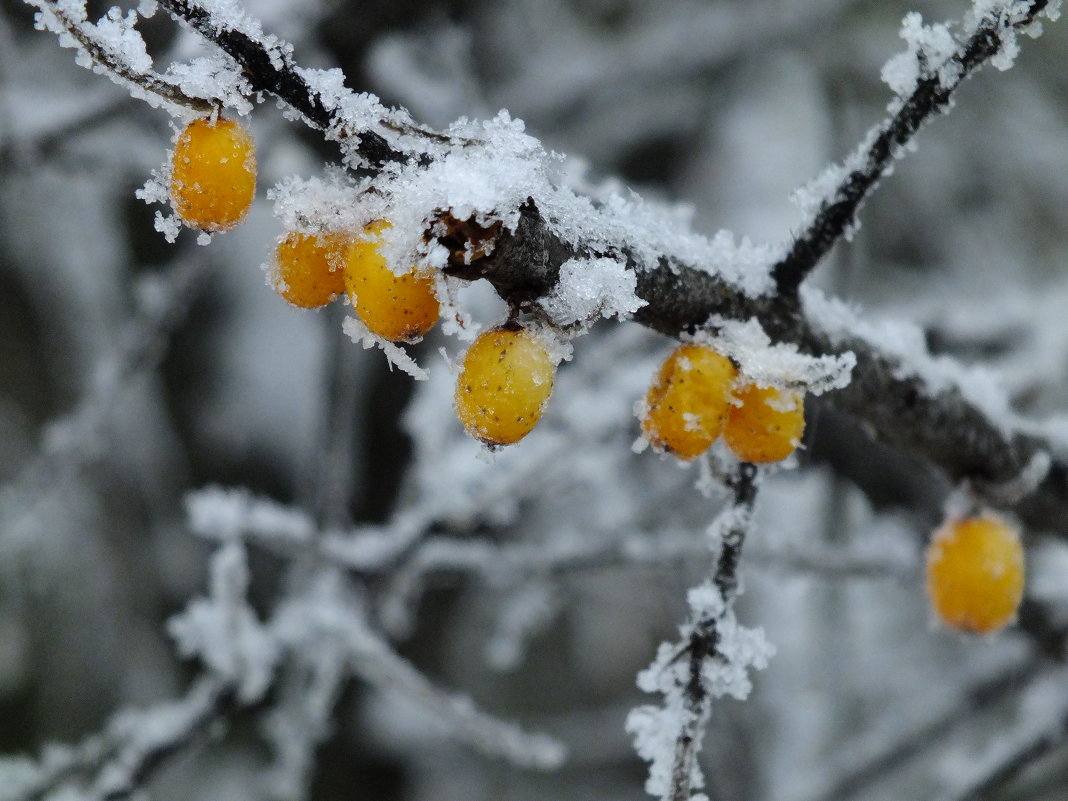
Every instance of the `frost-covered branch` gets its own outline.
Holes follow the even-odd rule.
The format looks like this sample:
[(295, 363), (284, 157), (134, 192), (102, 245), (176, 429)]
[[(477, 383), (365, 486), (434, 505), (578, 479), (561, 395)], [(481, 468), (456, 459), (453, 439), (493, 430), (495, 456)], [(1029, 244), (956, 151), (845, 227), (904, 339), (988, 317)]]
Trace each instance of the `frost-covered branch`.
[(941, 759), (941, 791), (937, 797), (941, 801), (981, 801), (997, 797), (997, 792), (1030, 765), (1063, 744), (1068, 736), (1068, 694), (1065, 690), (1068, 673), (1062, 665), (1033, 680), (1022, 693), (1011, 720), (998, 732), (998, 736), (978, 748), (971, 744), (963, 744)]
[(988, 61), (1005, 70), (1017, 52), (1016, 32), (1026, 30), (1048, 5), (1048, 0), (1021, 2), (977, 3), (971, 13), (970, 27), (956, 40), (945, 25), (924, 27), (917, 13), (906, 17), (904, 32), (911, 50), (888, 64), (883, 74), (900, 98), (891, 107), (892, 114), (841, 167), (830, 170), (819, 183), (833, 183), (833, 189), (818, 200), (818, 209), (805, 230), (795, 238), (786, 256), (773, 267), (773, 276), (780, 295), (794, 296), (802, 282), (841, 237), (850, 235), (856, 225), (858, 209), (924, 123), (949, 107), (957, 87)]
[(209, 99), (192, 96), (176, 83), (153, 71), (141, 37), (132, 29), (139, 16), (133, 12), (124, 18), (117, 7), (113, 7), (104, 18), (94, 25), (85, 19), (85, 5), (57, 3), (46, 0), (26, 0), (40, 9), (38, 24), (70, 37), (86, 58), (85, 66), (94, 65), (95, 69), (147, 99), (157, 97), (176, 106), (184, 106), (201, 113), (209, 113), (215, 107)]
[(681, 629), (682, 638), (678, 644), (662, 643), (653, 664), (638, 676), (639, 687), (647, 692), (661, 692), (664, 696), (663, 707), (644, 706), (634, 709), (627, 720), (627, 730), (633, 734), (638, 753), (650, 763), (650, 775), (645, 787), (648, 793), (665, 801), (689, 801), (705, 781), (697, 762), (713, 700), (727, 694), (744, 699), (751, 689), (748, 668), (763, 669), (773, 651), (760, 630), (749, 630), (739, 626), (732, 610), (737, 589), (737, 569), (745, 534), (750, 526), (759, 476), (756, 466), (743, 463), (728, 484), (734, 497), (711, 528), (720, 539), (720, 554), (712, 580), (689, 591), (690, 620)]
[(232, 687), (213, 678), (203, 678), (195, 682), (182, 700), (162, 703), (143, 710), (125, 710), (114, 715), (104, 730), (71, 747), (51, 746), (38, 764), (19, 758), (0, 760), (0, 801), (40, 801), (61, 788), (73, 786), (78, 788), (77, 797), (91, 801), (117, 801), (133, 794), (171, 756), (194, 744), (235, 706), (236, 699)]
[(211, 591), (170, 621), (169, 629), (183, 654), (201, 660), (205, 671), (184, 699), (135, 713), (119, 713), (104, 730), (75, 748), (51, 747), (37, 764), (27, 759), (0, 760), (0, 801), (39, 801), (58, 788), (77, 783), (93, 801), (125, 798), (138, 790), (165, 761), (195, 743), (200, 732), (224, 722), (241, 709), (263, 708), (263, 732), (275, 751), (275, 764), (271, 772), (274, 798), (301, 798), (317, 746), (330, 731), (333, 710), (346, 681), (356, 676), (381, 691), (398, 693), (429, 715), (428, 720), (478, 751), (529, 768), (547, 770), (558, 768), (566, 755), (563, 745), (548, 735), (531, 733), (480, 710), (471, 700), (440, 689), (371, 628), (355, 587), (335, 570), (326, 568), (281, 600), (272, 618), (261, 623), (246, 600), (249, 576), (243, 545), (233, 538), (217, 551), (211, 562)]
[(1049, 669), (1043, 662), (1031, 660), (1021, 666), (1016, 664), (970, 686), (911, 700), (907, 706), (897, 705), (880, 720), (827, 757), (819, 777), (819, 785), (798, 796), (807, 801), (832, 801), (861, 794), (912, 760), (927, 754), (940, 743), (952, 738), (956, 730), (966, 725), (976, 711), (995, 708), (1023, 692)]
[[(773, 341), (795, 344), (801, 352), (814, 355), (854, 354), (856, 361), (849, 384), (821, 400), (846, 413), (882, 441), (928, 461), (955, 482), (969, 481), (975, 491), (998, 506), (1013, 506), (1027, 524), (1068, 534), (1068, 463), (1048, 456), (1055, 449), (1040, 437), (1017, 429), (1017, 421), (996, 388), (979, 385), (967, 371), (948, 360), (931, 357), (918, 328), (879, 326), (861, 319), (854, 311), (813, 291), (802, 292), (800, 310), (781, 295), (746, 296), (717, 274), (666, 261), (657, 269), (643, 270), (628, 261), (637, 274), (636, 295), (648, 303), (635, 312), (632, 319), (669, 336), (698, 329), (712, 319), (757, 320)], [(514, 234), (503, 233), (493, 255), (454, 269), (465, 277), (485, 277), (506, 297), (531, 298), (550, 292), (562, 263), (573, 256), (568, 246), (556, 235), (536, 208), (526, 207)]]
[(342, 101), (348, 90), (342, 90), (339, 71), (325, 82), (314, 84), (308, 80), (312, 73), (299, 67), (293, 59), (291, 47), (273, 37), (265, 37), (258, 24), (233, 7), (188, 0), (160, 0), (160, 5), (209, 40), (214, 42), (238, 64), (253, 91), (272, 94), (296, 111), (311, 125), (342, 142), (351, 163), (375, 171), (390, 163), (405, 163), (424, 160), (418, 151), (401, 149), (372, 127), (379, 127), (394, 135), (414, 135), (416, 141), (450, 142), (451, 138), (417, 126), (396, 113), (362, 117), (362, 125), (354, 129)]
[(1055, 722), (1043, 731), (1030, 732), (1020, 741), (1016, 743), (1016, 750), (985, 766), (971, 784), (960, 790), (942, 797), (941, 801), (984, 801), (1001, 797), (1001, 792), (1022, 773), (1032, 765), (1062, 746), (1068, 738), (1068, 714), (1059, 721)]
[[(555, 296), (565, 264), (615, 263), (635, 274), (633, 320), (672, 337), (715, 326), (715, 320), (757, 320), (774, 342), (791, 343), (811, 355), (855, 354), (852, 384), (827, 399), (889, 444), (918, 456), (997, 506), (1014, 507), (1026, 524), (1068, 532), (1068, 463), (1047, 461), (1053, 448), (1039, 437), (1020, 434), (1003, 401), (971, 390), (958, 371), (937, 369), (923, 346), (900, 349), (900, 337), (869, 336), (862, 324), (811, 293), (797, 296), (799, 281), (854, 222), (857, 208), (924, 121), (946, 107), (962, 80), (988, 60), (1007, 67), (1015, 53), (1017, 32), (1034, 31), (1041, 13), (1054, 18), (1057, 6), (1045, 0), (975, 3), (956, 40), (945, 26), (923, 27), (914, 16), (905, 20), (910, 49), (893, 62), (887, 78), (899, 96), (886, 123), (877, 128), (843, 170), (832, 171), (813, 223), (775, 267), (775, 253), (722, 240), (703, 241), (681, 228), (674, 237), (656, 227), (669, 224), (640, 203), (607, 197), (601, 207), (548, 184), (536, 160), (545, 158), (534, 141), (509, 128), (507, 120), (483, 131), (485, 140), (469, 138), (478, 127), (467, 126), (444, 136), (418, 126), (403, 112), (384, 109), (375, 99), (345, 90), (340, 72), (299, 68), (289, 45), (263, 33), (259, 24), (232, 5), (190, 0), (163, 0), (162, 6), (220, 47), (236, 64), (252, 91), (273, 94), (342, 146), (349, 166), (378, 175), (391, 163), (382, 191), (424, 198), (460, 170), (466, 187), (485, 169), (478, 182), (529, 182), (517, 188), (480, 187), (484, 208), (463, 199), (462, 211), (448, 209), (451, 194), (443, 190), (434, 208), (405, 210), (444, 256), (444, 273), (466, 280), (486, 278), (512, 307), (545, 316), (542, 300)], [(456, 154), (473, 144), (471, 159), (458, 163)], [(441, 162), (443, 172), (418, 176)], [(581, 225), (563, 217), (587, 214)]]

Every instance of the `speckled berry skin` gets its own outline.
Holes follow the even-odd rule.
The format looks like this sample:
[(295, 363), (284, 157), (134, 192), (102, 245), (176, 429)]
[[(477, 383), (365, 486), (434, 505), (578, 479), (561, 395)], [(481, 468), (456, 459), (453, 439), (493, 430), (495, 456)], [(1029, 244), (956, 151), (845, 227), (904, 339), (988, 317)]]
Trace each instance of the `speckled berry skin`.
[(353, 238), (339, 234), (307, 234), (294, 231), (287, 234), (275, 250), (273, 269), (271, 273), (271, 284), (280, 295), (293, 305), (305, 309), (316, 309), (334, 300), (345, 291), (345, 261)]
[(729, 410), (731, 388), (737, 376), (737, 370), (729, 359), (707, 346), (689, 343), (678, 346), (664, 362), (646, 396), (642, 419), (642, 426), (645, 437), (655, 449), (668, 452), (683, 460), (692, 460), (707, 450), (720, 435)]
[(458, 418), (470, 435), (490, 445), (510, 445), (524, 438), (537, 424), (552, 393), (555, 374), (555, 365), (548, 349), (536, 336), (524, 330), (493, 329), (480, 335), (465, 354), (455, 393), (455, 406)]
[(256, 160), (253, 140), (245, 128), (232, 120), (220, 119), (215, 122), (199, 118), (189, 124), (179, 135), (171, 162), (171, 196), (174, 209), (184, 224), (190, 227), (212, 232), (229, 230), (245, 219), (254, 198), (256, 182)]
[(750, 385), (736, 390), (734, 403), (730, 407), (723, 433), (726, 444), (741, 461), (753, 463), (766, 463), (777, 462), (790, 456), (800, 443), (805, 427), (803, 394), (796, 392), (781, 391), (775, 388)]
[(1014, 620), (1023, 596), (1025, 581), (1025, 564), (1023, 548), (1018, 531), (1006, 520), (991, 513), (980, 516), (948, 521), (935, 532), (928, 548), (926, 561), (927, 591), (933, 612), (944, 625), (955, 630), (984, 634), (996, 632)]
[(344, 272), (345, 289), (360, 319), (371, 332), (387, 340), (412, 342), (424, 336), (436, 323), (440, 314), (440, 306), (435, 293), (433, 280), (427, 276), (419, 275), (413, 271), (397, 275), (390, 268), (380, 251), (379, 234), (389, 226), (387, 222), (371, 224), (349, 250)]

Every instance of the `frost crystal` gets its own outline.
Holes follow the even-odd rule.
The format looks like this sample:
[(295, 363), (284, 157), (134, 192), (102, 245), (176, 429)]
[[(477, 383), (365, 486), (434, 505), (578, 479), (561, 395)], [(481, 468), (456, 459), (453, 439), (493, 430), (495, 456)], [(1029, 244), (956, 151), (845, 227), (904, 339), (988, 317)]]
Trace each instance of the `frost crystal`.
[(800, 353), (796, 345), (786, 343), (774, 344), (756, 319), (741, 322), (714, 316), (707, 325), (719, 332), (710, 342), (716, 349), (735, 360), (746, 377), (760, 386), (773, 386), (781, 388), (801, 388), (814, 395), (848, 386), (856, 360), (852, 352), (814, 357)]
[(892, 58), (884, 65), (881, 75), (883, 81), (900, 97), (904, 98), (914, 91), (919, 80), (925, 76), (929, 70), (936, 69), (941, 86), (950, 86), (959, 78), (961, 65), (951, 59), (956, 52), (956, 41), (946, 24), (924, 25), (920, 13), (910, 11), (902, 22), (901, 35), (908, 45), (908, 50)]
[(377, 346), (384, 352), (392, 368), (394, 366), (406, 373), (416, 380), (423, 381), (428, 379), (429, 374), (412, 359), (402, 347), (373, 333), (355, 317), (349, 316), (343, 322), (342, 327), (343, 331), (353, 342), (361, 344), (366, 349)]
[(595, 259), (571, 259), (561, 265), (559, 279), (551, 294), (540, 301), (552, 321), (558, 325), (566, 326), (578, 323), (588, 325), (600, 317), (608, 318), (615, 317), (626, 318), (647, 303), (636, 295), (637, 276), (621, 262), (610, 258)]

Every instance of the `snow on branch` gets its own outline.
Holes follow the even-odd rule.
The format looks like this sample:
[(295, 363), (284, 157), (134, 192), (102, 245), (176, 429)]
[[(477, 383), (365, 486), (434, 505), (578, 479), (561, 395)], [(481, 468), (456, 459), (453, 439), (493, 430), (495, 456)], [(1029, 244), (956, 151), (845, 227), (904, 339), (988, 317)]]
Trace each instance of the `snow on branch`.
[[(200, 656), (212, 673), (234, 687), (243, 705), (259, 702), (276, 681), (285, 664), (312, 670), (318, 701), (310, 711), (305, 703), (292, 704), (289, 715), (282, 714), (282, 707), (276, 707), (269, 728), (277, 744), (279, 730), (291, 727), (301, 733), (311, 750), (323, 734), (333, 701), (343, 679), (352, 674), (382, 690), (397, 691), (430, 713), (460, 740), (487, 754), (530, 768), (551, 769), (562, 764), (564, 748), (549, 736), (528, 733), (479, 710), (471, 701), (442, 691), (393, 650), (391, 646), (371, 628), (363, 605), (349, 580), (335, 569), (326, 569), (299, 592), (285, 596), (270, 621), (259, 623), (245, 599), (248, 577), (243, 546), (236, 538), (227, 540), (212, 559), (211, 598), (195, 600), (184, 613), (171, 621), (169, 628), (184, 654)], [(310, 759), (285, 750), (281, 755), (298, 769)], [(308, 654), (320, 654), (321, 659), (309, 659)]]
[(663, 693), (663, 706), (638, 706), (627, 719), (627, 729), (634, 737), (638, 753), (650, 763), (650, 774), (645, 786), (648, 793), (665, 801), (689, 801), (705, 782), (697, 761), (714, 698), (730, 695), (743, 700), (750, 692), (749, 668), (763, 669), (774, 650), (759, 629), (747, 629), (739, 625), (732, 610), (738, 587), (737, 570), (745, 535), (751, 523), (759, 476), (756, 466), (742, 463), (730, 482), (733, 499), (709, 529), (720, 539), (720, 553), (713, 579), (690, 590), (688, 597), (691, 618), (680, 630), (681, 638), (677, 644), (662, 643), (653, 664), (638, 676), (638, 685), (643, 691)]
[(891, 116), (870, 132), (866, 139), (842, 165), (829, 168), (814, 184), (797, 194), (803, 206), (817, 206), (808, 228), (795, 238), (786, 256), (772, 268), (777, 290), (784, 296), (795, 296), (801, 283), (839, 239), (854, 232), (858, 209), (916, 133), (929, 120), (949, 106), (955, 89), (981, 66), (989, 61), (1000, 69), (1007, 69), (1018, 50), (1017, 31), (1028, 31), (1042, 11), (1055, 20), (1059, 2), (1006, 0), (977, 0), (956, 38), (945, 25), (924, 26), (918, 13), (907, 14), (901, 31), (910, 48), (887, 64), (882, 75), (898, 97), (890, 105)]
[(214, 678), (202, 678), (193, 684), (185, 696), (177, 701), (167, 701), (142, 710), (123, 710), (113, 716), (103, 731), (89, 737), (77, 746), (50, 746), (38, 764), (24, 758), (0, 759), (0, 801), (40, 801), (65, 788), (77, 788), (76, 797), (88, 801), (101, 801), (125, 798), (139, 788), (168, 757), (192, 745), (235, 706), (236, 697), (231, 686)]
[(239, 65), (253, 92), (267, 92), (279, 98), (310, 124), (342, 144), (349, 166), (364, 168), (374, 172), (391, 163), (406, 163), (419, 159), (419, 151), (432, 143), (452, 143), (451, 138), (415, 125), (405, 112), (385, 109), (372, 95), (357, 95), (344, 87), (344, 76), (339, 70), (319, 71), (301, 68), (294, 62), (291, 45), (263, 33), (258, 23), (232, 3), (160, 0), (159, 5), (216, 44)]
[[(350, 530), (319, 529), (306, 512), (236, 489), (209, 487), (189, 493), (185, 503), (191, 529), (198, 535), (216, 542), (238, 539), (288, 560), (309, 557), (361, 578), (373, 579), (378, 587), (373, 604), (387, 629), (393, 633), (409, 631), (414, 608), (428, 583), (476, 581), (498, 589), (566, 578), (570, 575), (610, 569), (640, 569), (712, 559), (706, 542), (687, 528), (657, 526), (654, 532), (619, 531), (613, 523), (608, 531), (587, 530), (582, 538), (561, 537), (534, 543), (461, 538), (432, 533), (442, 525), (422, 498), (384, 524), (360, 526)], [(781, 573), (813, 575), (828, 579), (902, 579), (916, 573), (914, 561), (840, 548), (822, 548), (810, 544), (803, 548), (750, 550), (750, 565)], [(524, 474), (511, 477), (517, 492)]]
[(85, 3), (58, 3), (45, 0), (26, 0), (39, 9), (37, 20), (38, 27), (52, 31), (59, 35), (61, 45), (78, 48), (78, 63), (108, 77), (126, 88), (134, 95), (154, 105), (164, 102), (201, 113), (209, 113), (215, 107), (209, 98), (195, 96), (176, 83), (152, 70), (152, 60), (147, 52), (145, 43), (135, 26), (140, 16), (132, 9), (125, 17), (115, 6), (97, 23), (88, 22)]
[(86, 799), (119, 799), (135, 793), (168, 758), (193, 745), (203, 731), (226, 721), (240, 709), (266, 706), (262, 718), (263, 733), (274, 749), (275, 763), (270, 772), (273, 798), (300, 798), (319, 743), (329, 734), (334, 707), (345, 682), (354, 675), (381, 691), (400, 694), (429, 715), (432, 722), (481, 753), (527, 768), (549, 770), (560, 767), (566, 754), (563, 744), (545, 734), (531, 733), (480, 710), (472, 701), (439, 688), (373, 630), (355, 585), (334, 568), (322, 569), (299, 589), (285, 596), (269, 619), (260, 622), (245, 598), (249, 576), (242, 543), (231, 536), (212, 557), (210, 596), (192, 601), (187, 610), (170, 621), (169, 629), (184, 655), (200, 657), (207, 669), (182, 700), (160, 704), (142, 712), (121, 712), (103, 730), (76, 747), (50, 746), (38, 762), (22, 758), (0, 760), (0, 801), (38, 801), (63, 788), (75, 785)]
[(468, 699), (450, 694), (440, 689), (393, 649), (367, 622), (363, 605), (346, 580), (337, 571), (326, 571), (311, 586), (305, 595), (292, 600), (279, 610), (275, 630), (290, 649), (319, 648), (325, 643), (341, 644), (344, 648), (349, 669), (368, 683), (382, 690), (397, 692), (431, 714), (458, 739), (488, 755), (505, 759), (519, 766), (540, 769), (553, 769), (561, 766), (566, 752), (560, 742), (543, 734), (530, 734), (515, 726), (482, 712)]
[[(954, 37), (946, 26), (922, 26), (913, 15), (906, 19), (907, 54), (892, 61), (886, 76), (897, 93), (888, 121), (876, 128), (845, 166), (823, 177), (815, 219), (777, 265), (774, 249), (737, 242), (725, 231), (710, 240), (692, 233), (677, 214), (631, 196), (612, 194), (595, 200), (577, 195), (564, 185), (551, 157), (507, 115), (484, 124), (458, 123), (444, 135), (416, 125), (405, 112), (386, 109), (375, 98), (346, 90), (340, 70), (318, 71), (298, 67), (289, 45), (268, 34), (233, 3), (163, 0), (160, 5), (223, 50), (254, 93), (271, 93), (342, 147), (348, 166), (375, 178), (376, 193), (364, 193), (368, 204), (388, 202), (397, 241), (426, 242), (425, 247), (394, 254), (402, 264), (415, 260), (462, 280), (487, 279), (511, 308), (569, 321), (577, 315), (621, 314), (674, 338), (703, 329), (715, 334), (713, 319), (757, 322), (774, 343), (791, 344), (810, 357), (856, 358), (851, 384), (830, 394), (827, 400), (891, 445), (912, 452), (989, 500), (1004, 506), (1005, 487), (1021, 486), (1052, 447), (1038, 437), (1016, 433), (1014, 424), (989, 413), (1005, 403), (975, 394), (969, 382), (929, 387), (925, 350), (886, 351), (884, 342), (838, 327), (841, 315), (825, 315), (812, 298), (797, 292), (802, 279), (855, 222), (856, 210), (923, 123), (948, 106), (962, 80), (988, 61), (1004, 69), (1017, 47), (1017, 32), (1037, 34), (1040, 15), (1055, 20), (1060, 4), (1046, 0), (977, 0)], [(1068, 533), (1068, 464), (1054, 460), (1032, 493), (1020, 492), (1016, 510), (1026, 523)], [(590, 287), (590, 301), (576, 304), (576, 265), (611, 265), (613, 283)], [(562, 307), (557, 290), (563, 278), (573, 290)], [(633, 272), (635, 281), (619, 281), (616, 272)]]
[(1029, 766), (1064, 743), (1068, 735), (1068, 694), (1065, 690), (1068, 673), (1062, 665), (1038, 675), (1022, 693), (1012, 721), (1003, 727), (996, 738), (991, 739), (984, 747), (977, 749), (971, 743), (963, 744), (941, 760), (939, 801), (960, 801), (995, 797), (997, 792)]

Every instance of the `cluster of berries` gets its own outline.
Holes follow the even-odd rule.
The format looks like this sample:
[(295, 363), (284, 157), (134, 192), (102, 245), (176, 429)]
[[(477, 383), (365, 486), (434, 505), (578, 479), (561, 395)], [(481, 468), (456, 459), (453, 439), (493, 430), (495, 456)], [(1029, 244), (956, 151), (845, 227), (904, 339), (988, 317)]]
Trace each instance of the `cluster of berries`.
[[(678, 346), (663, 363), (644, 401), (640, 415), (645, 436), (654, 448), (688, 462), (705, 452), (722, 435), (729, 449), (743, 462), (764, 463), (783, 460), (797, 448), (804, 429), (803, 394), (762, 386), (745, 379), (730, 359), (704, 344), (688, 343)], [(371, 332), (390, 341), (414, 341), (428, 333), (441, 314), (432, 278), (414, 270), (395, 273), (380, 252), (380, 238), (389, 222), (379, 221), (354, 234), (289, 232), (277, 246), (273, 286), (286, 301), (301, 308), (317, 308), (346, 293), (360, 319)], [(946, 625), (959, 630), (986, 633), (998, 630), (1014, 619), (1023, 594), (1024, 558), (1018, 532), (1004, 519), (990, 514), (948, 521), (933, 537), (927, 556), (927, 587), (933, 610)], [(518, 442), (537, 425), (552, 392), (557, 362), (543, 336), (512, 323), (480, 334), (465, 354), (456, 387), (455, 406), (460, 421), (471, 435), (492, 446)], [(206, 231), (226, 231), (243, 220), (255, 197), (256, 163), (252, 138), (240, 124), (226, 119), (200, 120), (190, 123), (178, 137), (171, 167), (171, 197), (176, 212), (186, 225)]]
[[(432, 278), (413, 269), (397, 275), (380, 252), (380, 237), (390, 223), (378, 220), (360, 232), (312, 234), (296, 231), (286, 234), (275, 250), (273, 287), (290, 304), (303, 308), (320, 308), (346, 293), (363, 325), (376, 336), (395, 342), (413, 342), (428, 333), (438, 320), (440, 309)], [(465, 355), (456, 390), (456, 412), (469, 434), (491, 445), (510, 445), (525, 436), (539, 420), (552, 391), (556, 362), (540, 336), (512, 325), (481, 333)], [(177, 215), (190, 227), (212, 232), (232, 229), (245, 218), (255, 194), (256, 164), (253, 140), (245, 129), (234, 121), (197, 119), (179, 134), (172, 161), (170, 194)]]
[(742, 461), (754, 463), (776, 462), (788, 457), (798, 446), (804, 430), (804, 406), (802, 393), (761, 386), (744, 380), (730, 359), (705, 345), (688, 343), (676, 348), (663, 363), (646, 397), (641, 415), (644, 434), (653, 447), (688, 461), (702, 454), (722, 435), (728, 447)]
[[(705, 451), (722, 433), (731, 449), (744, 461), (769, 462), (784, 459), (797, 447), (804, 425), (802, 396), (750, 384), (736, 389), (739, 374), (729, 359), (704, 346), (686, 343), (667, 359), (647, 397), (643, 424), (646, 436), (655, 447), (689, 461)], [(396, 273), (380, 252), (380, 237), (390, 224), (380, 220), (355, 233), (291, 231), (276, 246), (272, 284), (287, 302), (302, 308), (320, 308), (346, 293), (365, 328), (385, 340), (411, 342), (423, 337), (435, 324), (441, 312), (432, 277), (414, 270)], [(552, 392), (556, 361), (543, 337), (513, 324), (482, 333), (465, 353), (455, 395), (457, 416), (471, 435), (493, 446), (517, 442), (535, 427)], [(177, 214), (188, 226), (214, 232), (231, 229), (246, 216), (255, 192), (256, 165), (253, 141), (241, 124), (225, 119), (198, 119), (180, 133), (171, 165), (171, 197)]]

